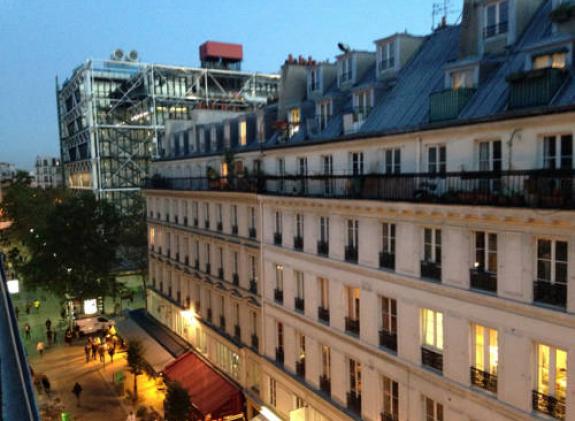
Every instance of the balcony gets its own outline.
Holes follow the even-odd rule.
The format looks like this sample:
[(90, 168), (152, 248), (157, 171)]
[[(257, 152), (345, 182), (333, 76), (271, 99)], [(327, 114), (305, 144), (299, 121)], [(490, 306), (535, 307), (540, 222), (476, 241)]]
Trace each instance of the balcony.
[(356, 336), (359, 336), (360, 330), (360, 321), (346, 317), (345, 320), (345, 329), (346, 333)]
[(239, 275), (236, 273), (235, 272), (232, 276), (232, 281), (233, 285), (238, 286), (239, 286)]
[(567, 295), (567, 285), (562, 283), (552, 283), (547, 281), (535, 280), (533, 286), (533, 301), (536, 303), (549, 305), (564, 308), (566, 307)]
[[(254, 192), (280, 196), (321, 198), (328, 197), (336, 199), (396, 201), (453, 205), (486, 206), (551, 209), (575, 209), (575, 196), (573, 192), (575, 181), (575, 170), (549, 169), (541, 170), (528, 170), (433, 173), (378, 174), (360, 175), (318, 175), (254, 176), (242, 181), (253, 183)], [(199, 183), (197, 178), (168, 178), (156, 177), (145, 181), (145, 188), (153, 189), (218, 191), (210, 185)], [(274, 235), (274, 243), (281, 246), (281, 232), (278, 244)], [(305, 189), (298, 188), (303, 184), (307, 185)], [(241, 188), (233, 191), (242, 192)]]
[(205, 229), (209, 230), (210, 228), (210, 222), (209, 220), (205, 220), (205, 221), (204, 225)]
[(422, 365), (442, 373), (443, 369), (443, 356), (442, 354), (424, 347), (421, 347), (421, 355)]
[(329, 324), (330, 322), (330, 313), (329, 309), (325, 308), (320, 306), (319, 308), (318, 306), (318, 317), (319, 321)]
[(253, 279), (250, 280), (249, 290), (251, 293), (256, 294), (257, 294), (258, 290), (257, 289), (257, 281)]
[(199, 270), (200, 268), (200, 266), (199, 259), (195, 259), (194, 264), (194, 268), (195, 270)]
[(232, 225), (231, 229), (232, 235), (233, 235), (237, 236), (238, 234), (238, 225)]
[(256, 334), (252, 334), (251, 339), (251, 347), (257, 352), (259, 349), (259, 338)]
[(550, 416), (557, 419), (561, 420), (565, 420), (566, 407), (566, 403), (564, 399), (559, 399), (555, 397), (546, 395), (534, 390), (532, 392), (532, 404), (533, 410)]
[(393, 254), (385, 252), (380, 252), (379, 255), (379, 264), (380, 268), (392, 270), (395, 270), (395, 254)]
[(256, 239), (257, 235), (257, 232), (255, 228), (249, 228), (249, 232), (248, 232), (250, 240), (251, 239)]
[(193, 221), (193, 225), (194, 227), (198, 227), (199, 225), (198, 218), (194, 218)]
[(212, 321), (212, 310), (213, 309), (209, 308), (207, 310), (207, 321), (211, 323)]
[(435, 122), (444, 121), (456, 119), (460, 113), (475, 93), (477, 89), (471, 88), (461, 88), (459, 89), (450, 89), (437, 92), (431, 93), (429, 97), (429, 122)]
[(190, 257), (186, 256), (184, 258), (184, 264), (187, 266), (189, 266), (189, 258)]
[(297, 360), (295, 364), (296, 375), (301, 378), (305, 379), (306, 366), (305, 363), (305, 358), (303, 358), (298, 360)]
[(470, 379), (473, 386), (479, 387), (495, 394), (497, 393), (497, 375), (492, 374), (478, 369), (474, 367), (470, 367)]
[(279, 246), (283, 245), (282, 244), (282, 233), (278, 232), (275, 232), (274, 235), (273, 239), (274, 245)]
[(390, 332), (383, 329), (379, 331), (379, 343), (380, 347), (385, 348), (392, 351), (397, 352), (397, 332)]
[(218, 278), (219, 278), (223, 280), (224, 278), (224, 269), (222, 268), (218, 268), (218, 276), (217, 274)]
[(284, 362), (284, 352), (283, 347), (276, 347), (275, 354), (275, 359), (277, 364), (281, 366), (283, 366)]
[(211, 267), (210, 263), (207, 263), (205, 266), (205, 273), (210, 274), (211, 274)]
[(277, 288), (275, 289), (274, 290), (274, 301), (279, 304), (283, 304), (283, 291)]
[(421, 267), (420, 265), (421, 273), (421, 277), (430, 280), (434, 281), (441, 282), (441, 268), (439, 264), (435, 262), (425, 261), (421, 261)]
[(168, 212), (165, 216), (165, 220), (166, 222), (170, 222), (170, 215)]
[(179, 219), (178, 215), (175, 215), (174, 220), (175, 224), (179, 224)]
[(473, 289), (489, 292), (496, 293), (497, 291), (497, 274), (489, 272), (487, 272), (480, 268), (474, 268), (470, 270), (470, 287)]
[(507, 33), (508, 29), (508, 23), (509, 22), (505, 21), (504, 22), (500, 22), (496, 24), (484, 27), (483, 32), (483, 37), (484, 39), (488, 39), (496, 36), (499, 35)]
[(303, 237), (299, 236), (297, 236), (293, 238), (294, 249), (301, 251), (303, 250)]
[(184, 226), (188, 226), (188, 218), (186, 215), (184, 218)]
[(353, 391), (347, 393), (347, 407), (350, 411), (359, 416), (361, 416), (361, 394), (359, 394)]
[(239, 324), (235, 324), (234, 327), (234, 336), (237, 340), (241, 341), (241, 328)]
[(353, 246), (349, 245), (345, 247), (344, 255), (345, 261), (352, 263), (357, 263), (358, 261), (358, 251), (356, 246)]
[(322, 392), (329, 396), (331, 395), (331, 383), (330, 378), (325, 375), (321, 375), (319, 378), (319, 387)]
[(301, 313), (303, 313), (305, 304), (304, 298), (299, 297), (295, 297), (294, 300), (294, 306), (295, 310)]
[(328, 257), (329, 255), (329, 243), (325, 241), (319, 240), (317, 243), (317, 253), (318, 255)]
[(219, 325), (220, 329), (225, 330), (226, 326), (226, 321), (225, 316), (221, 315), (219, 319)]
[(516, 73), (508, 76), (507, 80), (510, 86), (509, 99), (509, 109), (516, 109), (540, 106), (548, 105), (564, 82), (567, 76), (567, 72), (563, 69), (555, 68), (546, 68)]
[(223, 226), (222, 222), (218, 222), (217, 225), (217, 231), (222, 232), (223, 230)]

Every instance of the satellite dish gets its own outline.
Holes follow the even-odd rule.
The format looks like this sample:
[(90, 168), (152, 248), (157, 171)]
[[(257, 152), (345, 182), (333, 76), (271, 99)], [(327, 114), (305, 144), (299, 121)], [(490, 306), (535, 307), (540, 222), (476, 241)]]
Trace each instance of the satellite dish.
[(127, 60), (133, 62), (137, 61), (139, 56), (137, 51), (136, 50), (132, 50), (128, 53), (127, 58)]
[(120, 60), (124, 57), (124, 53), (122, 49), (118, 48), (114, 50), (111, 57), (114, 60)]
[(351, 48), (347, 44), (340, 42), (337, 45), (340, 50), (344, 53), (347, 53), (351, 51)]

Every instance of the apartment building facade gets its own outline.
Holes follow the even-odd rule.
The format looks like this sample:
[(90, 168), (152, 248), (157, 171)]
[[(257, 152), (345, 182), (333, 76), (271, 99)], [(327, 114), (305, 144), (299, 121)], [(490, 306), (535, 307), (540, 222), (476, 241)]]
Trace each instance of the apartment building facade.
[[(190, 335), (191, 345), (221, 368), (218, 344), (235, 335), (226, 320), (240, 321), (241, 342), (223, 344), (238, 355), (238, 381), (248, 392), (253, 408), (273, 419), (346, 420), (464, 420), (575, 419), (575, 383), (570, 369), (575, 366), (575, 271), (574, 108), (572, 4), (555, 1), (465, 1), (462, 25), (442, 27), (425, 37), (398, 34), (376, 41), (375, 53), (347, 50), (332, 63), (284, 63), (279, 103), (273, 107), (197, 129), (189, 156), (172, 156), (156, 162), (145, 192), (148, 203), (152, 278), (149, 311), (185, 336), (185, 328), (162, 316), (156, 301), (188, 288), (191, 299), (172, 314), (194, 312), (193, 320), (206, 334)], [(258, 347), (246, 340), (245, 332), (258, 334)], [(245, 300), (237, 318), (236, 301)], [(248, 292), (256, 276), (257, 291)]]
[(62, 167), (58, 158), (47, 156), (37, 156), (35, 161), (34, 174), (34, 186), (44, 189), (49, 188), (54, 188), (63, 185)]

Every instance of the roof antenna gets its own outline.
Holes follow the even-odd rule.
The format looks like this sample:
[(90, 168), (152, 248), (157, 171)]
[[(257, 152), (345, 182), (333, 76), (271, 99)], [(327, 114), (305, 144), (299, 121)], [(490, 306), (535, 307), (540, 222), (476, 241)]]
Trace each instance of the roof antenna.
[[(449, 14), (455, 13), (456, 12), (452, 9), (451, 0), (443, 0), (442, 4), (438, 2), (433, 4), (432, 9), (432, 30), (438, 29), (447, 26), (447, 18)], [(441, 17), (436, 29), (436, 24), (435, 24), (437, 16)]]

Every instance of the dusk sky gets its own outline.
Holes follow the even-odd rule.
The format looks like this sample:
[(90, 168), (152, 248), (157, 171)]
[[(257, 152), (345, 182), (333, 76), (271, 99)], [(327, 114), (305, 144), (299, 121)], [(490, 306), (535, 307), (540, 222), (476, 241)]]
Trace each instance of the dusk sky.
[[(241, 43), (245, 46), (243, 70), (276, 72), (288, 54), (311, 56), (317, 60), (331, 59), (338, 53), (337, 42), (342, 41), (354, 48), (374, 50), (374, 39), (407, 30), (416, 35), (430, 32), (433, 0), (332, 0), (328, 1), (294, 0), (287, 2), (244, 0), (199, 1), (195, 0), (0, 0), (0, 76), (0, 161), (14, 162), (19, 168), (31, 169), (36, 154), (59, 155), (57, 117), (55, 93), (55, 77), (65, 80), (75, 67), (89, 58), (107, 58), (115, 48), (137, 49), (143, 62), (195, 66), (199, 65), (198, 46), (207, 39)], [(461, 0), (452, 0), (454, 13), (448, 17), (451, 22), (458, 18)]]

